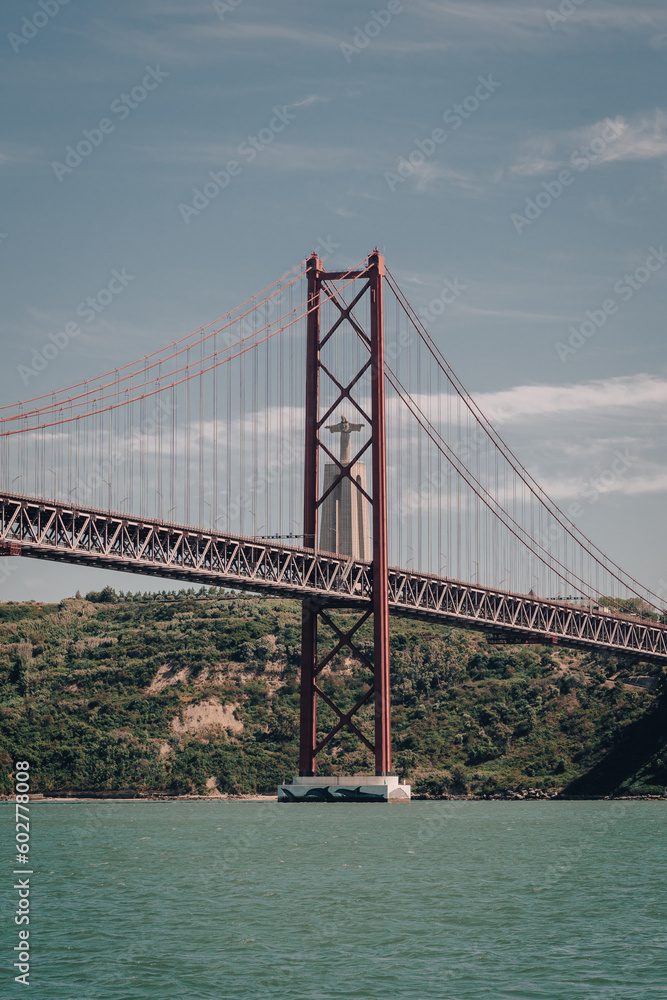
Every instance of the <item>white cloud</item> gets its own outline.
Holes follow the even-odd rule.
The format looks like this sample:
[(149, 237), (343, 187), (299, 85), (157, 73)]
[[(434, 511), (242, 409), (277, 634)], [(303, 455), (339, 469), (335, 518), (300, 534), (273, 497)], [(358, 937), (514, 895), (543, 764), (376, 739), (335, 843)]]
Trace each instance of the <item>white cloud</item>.
[(191, 36), (205, 42), (215, 38), (228, 40), (257, 42), (262, 41), (288, 43), (315, 48), (334, 49), (339, 46), (341, 39), (336, 34), (299, 28), (289, 24), (279, 24), (263, 19), (254, 22), (230, 19), (229, 21), (219, 25), (201, 24), (192, 29)]
[(566, 23), (572, 28), (578, 22), (584, 26), (602, 29), (606, 28), (627, 31), (634, 29), (642, 30), (647, 29), (652, 30), (664, 28), (667, 23), (667, 11), (658, 7), (627, 6), (621, 7), (604, 6), (600, 8), (586, 7), (581, 8), (577, 11), (576, 18), (572, 18)]
[[(651, 115), (643, 116), (633, 121), (623, 122), (625, 126), (620, 136), (608, 144), (599, 157), (600, 162), (610, 162), (624, 160), (643, 160), (667, 157), (667, 116), (664, 111), (657, 109)], [(588, 141), (594, 137), (589, 136)], [(600, 128), (600, 124), (594, 128)]]
[(638, 474), (631, 466), (625, 474), (614, 477), (603, 475), (608, 470), (601, 470), (602, 474), (589, 476), (584, 475), (551, 479), (541, 477), (540, 485), (547, 495), (559, 501), (582, 499), (588, 487), (601, 495), (613, 493), (625, 496), (635, 496), (667, 492), (667, 468), (658, 466)]
[[(587, 484), (601, 481), (599, 492), (620, 492), (627, 495), (663, 492), (667, 487), (667, 462), (664, 413), (667, 402), (667, 378), (642, 374), (563, 386), (518, 386), (501, 392), (476, 394), (473, 399), (547, 494), (560, 498), (580, 497)], [(439, 415), (451, 412), (436, 397), (412, 392), (412, 399), (438, 425)], [(443, 429), (449, 434), (454, 415), (450, 414)], [(612, 477), (602, 475), (610, 469), (615, 473)], [(616, 471), (617, 459), (621, 464), (621, 473)], [(396, 404), (391, 397), (390, 414)], [(409, 447), (405, 439), (401, 446)]]
[(413, 167), (413, 173), (409, 179), (417, 192), (422, 193), (428, 189), (437, 181), (442, 180), (456, 187), (466, 190), (475, 190), (476, 186), (472, 179), (471, 175), (447, 166), (429, 161)]
[[(351, 43), (357, 26), (362, 28), (370, 18), (370, 10), (341, 12), (331, 4), (332, 14), (324, 8), (311, 28), (305, 21), (285, 21), (278, 5), (265, 2), (243, 4), (220, 21), (211, 3), (198, 6), (175, 0), (166, 3), (143, 0), (134, 19), (127, 17), (121, 27), (112, 17), (96, 17), (81, 29), (58, 23), (57, 30), (68, 36), (78, 36), (94, 49), (101, 48), (121, 57), (156, 59), (172, 66), (187, 63), (201, 65), (219, 62), (221, 46), (231, 44), (235, 53), (260, 57), (273, 49), (283, 51), (286, 47), (337, 54), (342, 42)], [(371, 43), (375, 52), (413, 55), (467, 48), (511, 51), (550, 48), (559, 43), (570, 45), (579, 35), (583, 44), (590, 45), (591, 32), (615, 31), (646, 33), (648, 45), (661, 50), (667, 37), (667, 12), (652, 6), (617, 7), (605, 5), (600, 9), (585, 4), (553, 32), (545, 16), (546, 8), (558, 9), (560, 0), (537, 6), (533, 0), (511, 3), (474, 0), (422, 0), (412, 4), (406, 1), (401, 17)], [(99, 61), (94, 59), (86, 66), (75, 64), (79, 78), (98, 79)], [(44, 62), (34, 61), (34, 71), (44, 72)], [(67, 67), (59, 67), (60, 74), (69, 72)]]
[(326, 98), (316, 95), (312, 94), (299, 101), (293, 103), (288, 107), (303, 107), (308, 106), (314, 103), (318, 103), (330, 100), (330, 98)]
[(497, 425), (525, 420), (529, 418), (597, 411), (644, 410), (667, 404), (667, 380), (648, 374), (641, 374), (564, 386), (526, 385), (494, 393), (479, 394), (473, 398), (491, 421)]
[(0, 142), (0, 166), (12, 167), (13, 166), (20, 166), (33, 163), (41, 163), (43, 160), (43, 151), (35, 146), (30, 146), (16, 142), (8, 141)]
[(555, 171), (563, 164), (557, 160), (549, 159), (546, 155), (542, 155), (538, 152), (523, 154), (520, 158), (511, 168), (511, 172), (518, 176), (537, 176)]
[[(667, 114), (660, 108), (629, 120), (622, 117), (609, 118), (578, 129), (562, 130), (546, 135), (535, 136), (523, 143), (518, 158), (511, 168), (513, 174), (519, 176), (539, 176), (551, 173), (570, 164), (570, 157), (576, 153), (584, 155), (593, 166), (611, 162), (659, 159), (667, 157)], [(598, 149), (600, 139), (604, 140), (604, 148)]]
[(517, 320), (521, 322), (531, 322), (562, 323), (568, 320), (568, 316), (546, 312), (506, 308), (490, 307), (486, 308), (479, 306), (472, 305), (468, 302), (460, 301), (456, 303), (460, 313), (475, 317), (482, 317), (486, 319), (506, 319)]
[(667, 378), (644, 374), (561, 386), (519, 386), (501, 392), (476, 395), (474, 399), (547, 494), (559, 500), (580, 499), (590, 486), (600, 494), (609, 493), (625, 496), (663, 493), (667, 490), (667, 456), (664, 413), (667, 402)]
[[(663, 32), (667, 26), (667, 12), (662, 8), (631, 5), (615, 7), (607, 4), (598, 8), (585, 5), (577, 7), (567, 20), (559, 24), (557, 32), (552, 30), (546, 17), (546, 9), (559, 10), (559, 0), (539, 6), (533, 3), (471, 2), (467, 0), (422, 0), (419, 11), (424, 17), (446, 23), (448, 30), (456, 34), (457, 43), (476, 45), (491, 45), (496, 49), (502, 42), (515, 42), (525, 46), (530, 43), (543, 47), (551, 45), (560, 35), (571, 45), (572, 37), (585, 32), (588, 41), (588, 29), (599, 31), (612, 30), (627, 32)], [(665, 36), (657, 34), (658, 45)]]
[(648, 474), (640, 475), (627, 481), (622, 481), (621, 488), (621, 492), (629, 496), (650, 493), (663, 492), (667, 491), (667, 469), (663, 468), (656, 468), (654, 472)]

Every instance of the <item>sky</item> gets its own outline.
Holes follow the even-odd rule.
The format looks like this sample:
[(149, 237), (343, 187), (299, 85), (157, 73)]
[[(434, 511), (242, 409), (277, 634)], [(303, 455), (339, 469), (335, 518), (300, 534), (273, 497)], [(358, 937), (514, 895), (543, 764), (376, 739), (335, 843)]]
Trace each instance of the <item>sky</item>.
[[(426, 0), (318, 3), (239, 0), (200, 2), (16, 0), (1, 10), (3, 128), (0, 149), (2, 275), (0, 406), (65, 386), (150, 352), (204, 325), (271, 283), (315, 249), (331, 268), (355, 264), (377, 245), (447, 359), (525, 465), (557, 502), (579, 499), (585, 509), (578, 525), (617, 562), (651, 588), (667, 594), (667, 540), (665, 536), (667, 355), (665, 332), (667, 139), (667, 9), (661, 4), (563, 0), (433, 2)], [(33, 561), (0, 561), (0, 600), (53, 600), (109, 584), (121, 589), (163, 589), (165, 582)], [(82, 331), (40, 368), (41, 350), (73, 321)]]

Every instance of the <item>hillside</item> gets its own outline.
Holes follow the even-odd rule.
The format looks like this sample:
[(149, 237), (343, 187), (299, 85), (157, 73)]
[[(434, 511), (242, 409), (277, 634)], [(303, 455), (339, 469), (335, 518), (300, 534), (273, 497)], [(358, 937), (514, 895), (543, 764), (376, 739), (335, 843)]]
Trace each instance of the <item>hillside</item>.
[[(0, 603), (0, 746), (3, 794), (9, 793), (12, 760), (29, 757), (35, 792), (133, 790), (138, 793), (246, 793), (271, 790), (296, 770), (298, 740), (300, 609), (299, 603), (205, 590), (153, 595), (118, 595), (108, 589), (50, 605)], [(662, 670), (556, 647), (490, 645), (480, 634), (392, 618), (391, 649), (394, 767), (421, 794), (495, 794), (524, 789), (586, 795), (661, 794), (667, 781)], [(321, 684), (341, 703), (362, 693), (364, 672), (355, 661), (339, 655), (325, 673)], [(370, 757), (351, 734), (320, 757), (322, 772), (338, 773), (373, 771)], [(361, 635), (361, 648), (370, 649), (370, 632)]]

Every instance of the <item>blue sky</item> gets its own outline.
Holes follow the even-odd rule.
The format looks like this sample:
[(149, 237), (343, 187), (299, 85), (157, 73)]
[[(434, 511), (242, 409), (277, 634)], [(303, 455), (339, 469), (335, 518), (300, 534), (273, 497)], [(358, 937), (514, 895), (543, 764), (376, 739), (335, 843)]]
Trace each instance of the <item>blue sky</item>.
[[(3, 277), (1, 404), (57, 388), (148, 352), (203, 325), (264, 287), (316, 247), (330, 252), (327, 265), (353, 264), (378, 244), (413, 305), (428, 311), (427, 326), (466, 386), (479, 396), (517, 454), (558, 501), (599, 493), (578, 524), (608, 553), (655, 590), (667, 576), (667, 545), (665, 541), (667, 357), (665, 333), (667, 129), (666, 91), (667, 9), (659, 3), (568, 2), (438, 2), (407, 0), (391, 3), (171, 2), (21, 0), (3, 6), (0, 45), (3, 50), (0, 249)], [(110, 582), (124, 589), (137, 587), (137, 579), (27, 561), (12, 573), (0, 596), (56, 598)], [(20, 372), (52, 334), (77, 318), (77, 307), (111, 282), (116, 270), (113, 299), (52, 362), (25, 385)], [(193, 199), (231, 161), (237, 165), (207, 205)], [(429, 308), (450, 281), (461, 291), (443, 310)], [(607, 474), (621, 452), (626, 464), (613, 481)]]

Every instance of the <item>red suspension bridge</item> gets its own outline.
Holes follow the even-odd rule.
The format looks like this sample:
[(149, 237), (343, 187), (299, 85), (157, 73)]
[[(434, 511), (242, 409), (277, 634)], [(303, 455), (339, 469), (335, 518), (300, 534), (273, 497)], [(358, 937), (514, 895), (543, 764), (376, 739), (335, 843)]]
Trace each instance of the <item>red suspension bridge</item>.
[[(663, 602), (596, 547), (549, 497), (517, 459), (447, 363), (376, 250), (349, 271), (326, 271), (315, 254), (236, 310), (162, 350), (64, 390), (0, 408), (0, 552), (300, 598), (303, 602), (302, 633), (300, 774), (314, 774), (317, 756), (343, 728), (353, 731), (374, 756), (377, 775), (391, 773), (389, 615), (399, 615), (483, 630), (499, 641), (552, 643), (624, 654), (650, 662), (667, 663), (667, 630)], [(342, 650), (368, 668), (368, 685), (354, 704), (337, 705), (321, 681)], [(372, 623), (373, 643), (361, 640)]]

